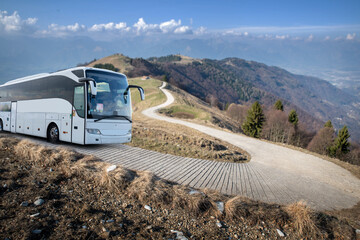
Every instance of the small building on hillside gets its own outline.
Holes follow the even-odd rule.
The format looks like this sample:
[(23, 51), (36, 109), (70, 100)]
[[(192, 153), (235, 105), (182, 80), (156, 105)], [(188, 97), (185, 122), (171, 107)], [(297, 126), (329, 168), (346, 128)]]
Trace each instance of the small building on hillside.
[(147, 80), (151, 78), (148, 76), (144, 76), (140, 79), (143, 80)]

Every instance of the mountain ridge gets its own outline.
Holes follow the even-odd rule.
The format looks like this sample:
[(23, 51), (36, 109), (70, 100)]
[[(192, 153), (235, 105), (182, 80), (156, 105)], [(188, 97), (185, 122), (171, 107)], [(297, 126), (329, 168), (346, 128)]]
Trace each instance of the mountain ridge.
[(115, 54), (93, 62), (90, 66), (100, 63), (110, 63), (122, 70), (121, 62), (132, 65), (123, 72), (130, 77), (151, 76), (161, 78), (166, 75), (169, 82), (199, 98), (205, 100), (212, 98), (216, 98), (223, 109), (227, 103), (248, 104), (253, 101), (257, 101), (270, 108), (277, 99), (282, 99), (289, 110), (293, 108), (297, 110), (301, 120), (310, 131), (315, 131), (322, 127), (322, 123), (330, 119), (336, 128), (341, 128), (344, 124), (348, 125), (354, 140), (360, 140), (360, 100), (356, 97), (342, 91), (324, 80), (308, 76), (293, 74), (281, 68), (238, 58), (226, 58), (221, 60), (199, 59), (178, 55), (170, 55), (162, 57), (152, 57), (147, 59), (139, 58), (130, 58), (120, 54)]

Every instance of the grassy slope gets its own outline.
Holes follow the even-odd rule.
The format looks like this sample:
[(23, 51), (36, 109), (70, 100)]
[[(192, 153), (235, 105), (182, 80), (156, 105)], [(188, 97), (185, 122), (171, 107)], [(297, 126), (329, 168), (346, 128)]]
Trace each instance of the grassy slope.
[(130, 59), (120, 54), (115, 54), (110, 56), (102, 58), (93, 62), (90, 65), (89, 63), (89, 67), (92, 67), (97, 64), (104, 64), (109, 63), (113, 65), (120, 70), (118, 71), (124, 73), (125, 73), (133, 69), (134, 68), (130, 63)]
[(145, 101), (141, 101), (140, 99), (140, 95), (136, 89), (132, 89), (131, 91), (132, 101), (134, 112), (134, 117), (136, 118), (141, 111), (150, 107), (158, 105), (166, 101), (166, 97), (161, 91), (159, 88), (162, 84), (161, 80), (151, 79), (145, 80), (141, 80), (141, 78), (131, 78), (133, 79), (129, 79), (129, 84), (141, 86), (145, 91)]
[[(140, 101), (138, 90), (132, 90), (132, 100), (134, 112), (133, 117), (133, 137), (132, 141), (129, 145), (174, 155), (204, 159), (222, 161), (239, 162), (243, 162), (250, 159), (249, 155), (243, 150), (232, 145), (201, 133), (191, 129), (168, 123), (146, 118), (140, 113), (144, 109), (161, 104), (166, 100), (165, 96), (159, 89), (163, 82), (155, 79), (143, 80), (136, 78), (128, 80), (130, 84), (138, 85), (144, 88), (146, 96), (144, 101)], [(196, 98), (189, 96), (184, 96), (180, 97), (179, 93), (175, 93), (176, 101), (169, 109), (174, 109), (173, 116), (189, 116), (191, 113), (192, 120), (204, 123), (209, 121), (212, 115), (204, 110), (200, 103), (196, 103)]]

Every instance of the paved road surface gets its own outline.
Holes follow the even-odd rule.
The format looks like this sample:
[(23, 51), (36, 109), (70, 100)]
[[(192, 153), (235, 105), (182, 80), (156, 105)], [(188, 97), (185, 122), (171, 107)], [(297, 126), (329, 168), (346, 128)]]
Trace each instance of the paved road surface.
[[(197, 188), (212, 188), (226, 194), (239, 194), (257, 200), (287, 204), (295, 201), (304, 200), (311, 206), (319, 210), (349, 208), (360, 201), (360, 180), (351, 175), (348, 171), (332, 163), (308, 154), (238, 134), (231, 133), (184, 121), (155, 114), (157, 110), (170, 104), (174, 101), (173, 96), (166, 89), (162, 88), (168, 99), (164, 104), (143, 111), (143, 115), (163, 121), (184, 125), (228, 142), (245, 150), (251, 155), (251, 161), (247, 163), (228, 163), (205, 160), (186, 158), (135, 148), (120, 144), (113, 145), (83, 146), (67, 144), (63, 145), (85, 154), (92, 154), (114, 164), (119, 164), (131, 169), (142, 170), (149, 170), (162, 178)], [(52, 146), (42, 139), (30, 138), (34, 141)]]

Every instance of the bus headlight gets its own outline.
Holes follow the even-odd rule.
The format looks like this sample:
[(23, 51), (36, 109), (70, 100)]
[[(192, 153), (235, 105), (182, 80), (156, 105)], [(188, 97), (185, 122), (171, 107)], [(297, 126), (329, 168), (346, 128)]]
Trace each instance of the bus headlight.
[(89, 134), (93, 134), (100, 135), (101, 133), (99, 129), (87, 129), (87, 131)]

